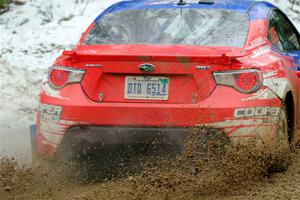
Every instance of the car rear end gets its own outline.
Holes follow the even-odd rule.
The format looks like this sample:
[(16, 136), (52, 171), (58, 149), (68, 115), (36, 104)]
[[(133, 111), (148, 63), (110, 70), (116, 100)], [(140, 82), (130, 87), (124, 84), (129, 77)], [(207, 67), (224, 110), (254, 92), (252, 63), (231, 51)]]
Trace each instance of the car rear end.
[(73, 51), (65, 51), (50, 70), (41, 92), (37, 123), (37, 152), (52, 155), (66, 146), (77, 149), (77, 145), (96, 148), (101, 148), (113, 146), (149, 144), (150, 145), (182, 146), (190, 128), (205, 126), (221, 130), (230, 139), (239, 141), (244, 138), (274, 139), (280, 112), (281, 102), (273, 92), (263, 85), (263, 73), (259, 68), (240, 62), (239, 58), (247, 57), (248, 53), (243, 48), (247, 38), (249, 23), (248, 13), (222, 9), (179, 8), (157, 9), (152, 8), (120, 10), (106, 14), (94, 22), (83, 37), (80, 44)]

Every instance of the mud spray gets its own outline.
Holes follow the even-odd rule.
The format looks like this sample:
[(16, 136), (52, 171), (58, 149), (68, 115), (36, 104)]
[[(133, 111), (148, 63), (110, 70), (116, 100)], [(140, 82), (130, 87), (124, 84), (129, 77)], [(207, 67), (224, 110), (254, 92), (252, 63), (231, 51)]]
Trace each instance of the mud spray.
[(137, 170), (135, 173), (120, 169), (117, 178), (105, 179), (97, 182), (91, 181), (90, 182), (82, 181), (78, 173), (78, 168), (72, 163), (45, 160), (41, 159), (29, 168), (25, 166), (19, 166), (15, 160), (10, 158), (2, 158), (0, 162), (0, 199), (90, 199), (191, 199), (211, 199), (224, 198), (241, 194), (249, 189), (256, 184), (265, 181), (276, 172), (285, 171), (291, 163), (291, 159), (293, 154), (289, 147), (280, 146), (276, 147), (252, 143), (245, 145), (231, 145), (226, 137), (220, 132), (216, 130), (202, 128), (191, 130), (184, 148), (183, 153), (174, 157), (154, 157), (138, 158), (138, 165), (142, 166), (143, 170)]

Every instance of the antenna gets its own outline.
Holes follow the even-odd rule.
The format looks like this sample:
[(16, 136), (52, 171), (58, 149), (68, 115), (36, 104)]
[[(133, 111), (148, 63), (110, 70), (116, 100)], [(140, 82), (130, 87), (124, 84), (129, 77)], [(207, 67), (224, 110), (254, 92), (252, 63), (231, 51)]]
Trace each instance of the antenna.
[(182, 6), (187, 4), (186, 1), (182, 0), (178, 0), (180, 1), (177, 3), (177, 5)]
[(199, 0), (199, 2), (197, 3), (202, 4), (214, 4), (214, 0)]

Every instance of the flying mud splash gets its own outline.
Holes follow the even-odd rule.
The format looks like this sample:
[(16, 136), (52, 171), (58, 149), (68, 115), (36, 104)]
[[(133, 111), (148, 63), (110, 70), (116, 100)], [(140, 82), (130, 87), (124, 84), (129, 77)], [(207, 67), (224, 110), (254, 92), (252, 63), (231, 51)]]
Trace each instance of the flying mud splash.
[(231, 145), (227, 137), (217, 130), (200, 128), (192, 130), (181, 154), (176, 156), (149, 156), (141, 158), (130, 163), (140, 167), (133, 166), (134, 169), (138, 169), (142, 166), (143, 170), (125, 170), (119, 167), (116, 178), (112, 177), (108, 180), (103, 179), (95, 183), (93, 180), (97, 180), (97, 174), (93, 173), (94, 179), (89, 178), (90, 182), (86, 182), (86, 178), (79, 178), (81, 174), (72, 162), (68, 162), (43, 160), (36, 163), (30, 168), (23, 166), (19, 166), (14, 159), (2, 158), (0, 162), (0, 195), (1, 199), (117, 199), (204, 199), (212, 196), (215, 198), (239, 194), (241, 190), (246, 190), (259, 182), (263, 181), (269, 177), (274, 173), (286, 170), (291, 163), (292, 153), (288, 147), (275, 147), (253, 143), (245, 145)]

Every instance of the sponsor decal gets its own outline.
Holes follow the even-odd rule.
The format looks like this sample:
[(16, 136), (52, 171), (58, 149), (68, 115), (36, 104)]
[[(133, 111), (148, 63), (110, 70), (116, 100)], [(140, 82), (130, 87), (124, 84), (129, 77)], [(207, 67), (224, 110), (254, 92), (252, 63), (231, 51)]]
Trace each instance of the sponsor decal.
[(234, 115), (235, 118), (245, 118), (258, 117), (271, 116), (278, 117), (280, 114), (280, 110), (282, 110), (278, 107), (250, 107), (248, 108), (239, 108), (235, 110)]
[(281, 110), (280, 108), (276, 107), (256, 107), (252, 108), (239, 108), (234, 111), (234, 117), (237, 118), (257, 118), (262, 117), (263, 119), (263, 123), (268, 124), (275, 124), (279, 122), (279, 118)]
[(59, 122), (62, 111), (62, 107), (61, 106), (57, 106), (48, 104), (41, 104), (39, 105), (40, 119), (44, 121)]
[(250, 42), (249, 46), (245, 48), (248, 50), (251, 50), (255, 48), (263, 45), (266, 44), (266, 39), (263, 37), (259, 37)]
[(256, 58), (262, 55), (263, 54), (264, 54), (271, 51), (271, 50), (270, 46), (266, 45), (265, 45), (261, 47), (260, 47), (257, 49), (253, 51), (253, 55), (252, 58)]
[(239, 108), (234, 111), (234, 117), (237, 118), (248, 118), (263, 117), (263, 123), (278, 123), (281, 110), (279, 107), (250, 107), (248, 108)]

